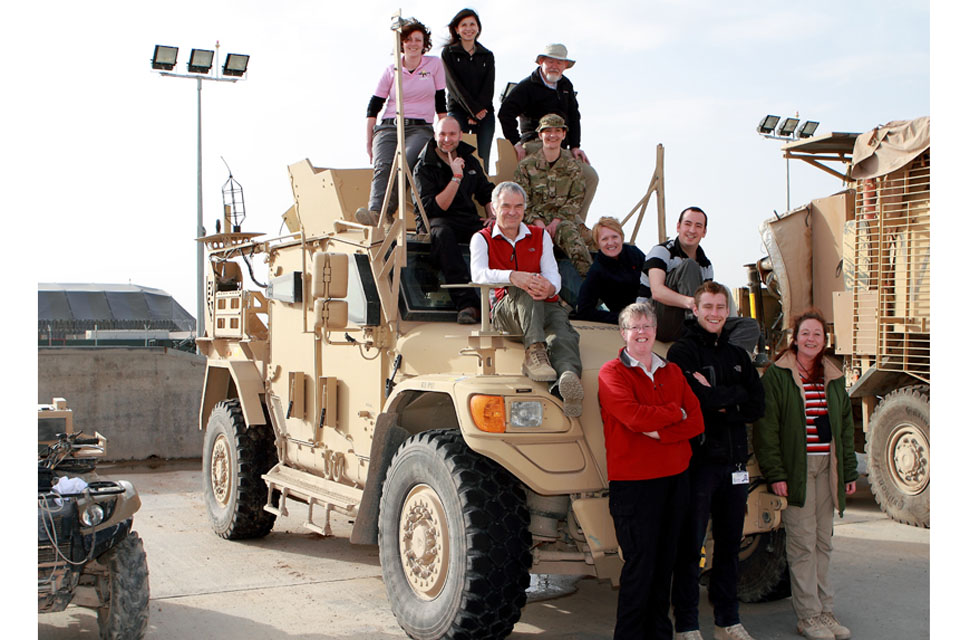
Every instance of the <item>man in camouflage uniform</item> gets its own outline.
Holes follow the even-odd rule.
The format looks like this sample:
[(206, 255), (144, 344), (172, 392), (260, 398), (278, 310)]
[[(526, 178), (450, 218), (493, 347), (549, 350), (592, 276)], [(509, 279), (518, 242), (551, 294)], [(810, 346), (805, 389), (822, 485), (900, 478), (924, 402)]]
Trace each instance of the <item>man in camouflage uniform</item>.
[(519, 164), (514, 178), (525, 190), (528, 200), (527, 212), (524, 221), (528, 225), (535, 225), (545, 228), (556, 245), (565, 252), (581, 276), (585, 276), (592, 263), (589, 247), (592, 241), (591, 234), (582, 217), (585, 189), (585, 181), (581, 166), (569, 150), (561, 148), (561, 144), (566, 135), (567, 126), (563, 117), (557, 114), (547, 114), (540, 119), (537, 132), (543, 146), (539, 151), (524, 158)]

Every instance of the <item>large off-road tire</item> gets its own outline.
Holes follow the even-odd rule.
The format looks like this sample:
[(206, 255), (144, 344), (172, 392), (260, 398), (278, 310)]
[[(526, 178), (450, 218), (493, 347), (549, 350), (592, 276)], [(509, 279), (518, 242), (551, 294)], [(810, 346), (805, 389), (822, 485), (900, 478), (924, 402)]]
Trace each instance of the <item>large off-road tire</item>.
[(396, 618), (408, 635), (418, 640), (457, 639), (502, 639), (511, 632), (525, 604), (531, 563), (529, 521), (525, 497), (518, 481), (494, 462), (469, 450), (458, 431), (427, 431), (410, 437), (397, 451), (386, 475), (381, 501), (379, 525), (379, 548), (384, 584)]
[(738, 596), (739, 600), (746, 603), (764, 602), (787, 598), (790, 594), (790, 584), (786, 553), (786, 531), (782, 527), (773, 531), (747, 536), (743, 539), (739, 556), (739, 569)]
[(892, 391), (883, 398), (870, 420), (866, 446), (869, 484), (876, 500), (886, 514), (899, 522), (926, 528), (930, 526), (930, 424), (929, 385), (915, 385)]
[(148, 621), (149, 607), (149, 593), (148, 570), (142, 542), (137, 532), (131, 532), (118, 544), (99, 558), (98, 562), (108, 569), (108, 575), (100, 576), (97, 587), (101, 600), (101, 605), (98, 609), (98, 622), (101, 640), (137, 640), (144, 637)]
[(261, 476), (276, 463), (276, 452), (272, 432), (268, 426), (246, 426), (238, 399), (219, 402), (212, 411), (208, 420), (203, 447), (203, 485), (204, 497), (213, 530), (221, 537), (232, 540), (264, 537), (272, 529), (276, 516), (262, 509), (267, 501), (267, 487)]

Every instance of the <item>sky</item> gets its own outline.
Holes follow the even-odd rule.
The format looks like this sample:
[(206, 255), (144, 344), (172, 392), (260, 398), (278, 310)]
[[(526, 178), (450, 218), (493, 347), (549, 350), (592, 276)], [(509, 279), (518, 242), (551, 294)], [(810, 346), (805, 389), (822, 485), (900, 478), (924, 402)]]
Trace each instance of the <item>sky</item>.
[[(225, 161), (244, 190), (247, 217), (243, 230), (281, 234), (281, 215), (293, 202), (286, 167), (308, 157), (316, 167), (369, 167), (364, 144), (365, 107), (380, 75), (392, 58), (391, 17), (398, 5), (377, 0), (351, 3), (291, 1), (170, 1), (163, 11), (146, 12), (142, 3), (108, 1), (93, 3), (55, 2), (17, 9), (29, 14), (8, 24), (9, 61), (18, 59), (17, 42), (30, 47), (29, 68), (7, 69), (16, 83), (30, 86), (15, 104), (13, 176), (14, 212), (44, 239), (34, 275), (38, 282), (130, 283), (167, 290), (192, 314), (196, 309), (197, 81), (161, 76), (149, 67), (155, 43), (180, 47), (179, 72), (193, 47), (214, 49), (251, 55), (248, 77), (236, 83), (203, 82), (202, 99), (204, 224), (211, 233), (222, 206), (221, 187), (228, 177)], [(762, 221), (785, 209), (785, 164), (777, 141), (760, 138), (755, 127), (767, 113), (820, 121), (819, 132), (858, 132), (889, 121), (930, 114), (929, 3), (873, 1), (865, 13), (857, 2), (716, 2), (705, 0), (582, 3), (559, 0), (548, 5), (561, 19), (544, 19), (540, 3), (474, 2), (485, 28), (479, 40), (497, 55), (497, 96), (507, 81), (518, 81), (534, 70), (536, 54), (549, 42), (563, 42), (578, 64), (567, 72), (577, 91), (582, 113), (582, 146), (599, 172), (600, 183), (587, 223), (609, 214), (622, 219), (644, 194), (654, 168), (657, 143), (664, 144), (667, 232), (685, 206), (697, 204), (711, 216), (704, 248), (714, 262), (717, 280), (739, 287), (747, 281), (743, 265), (764, 255), (757, 230)], [(796, 161), (791, 166), (791, 204), (798, 206), (841, 189), (840, 181)], [(403, 4), (403, 15), (417, 17), (432, 29), (438, 56), (455, 4), (417, 1)], [(651, 205), (636, 242), (644, 252), (657, 242), (655, 214)], [(61, 68), (59, 61), (73, 55), (82, 63), (76, 71)]]
[[(293, 202), (286, 166), (308, 157), (316, 167), (369, 167), (364, 145), (365, 107), (381, 73), (392, 60), (391, 15), (398, 10), (431, 26), (438, 56), (448, 21), (461, 5), (435, 2), (331, 2), (327, 0), (171, 0), (148, 11), (147, 3), (111, 0), (86, 3), (55, 0), (6, 6), (0, 37), (4, 66), (2, 162), (4, 221), (13, 251), (7, 262), (7, 281), (19, 299), (31, 299), (37, 282), (131, 283), (165, 290), (195, 314), (197, 82), (163, 77), (149, 67), (155, 43), (180, 47), (180, 72), (191, 48), (210, 48), (251, 55), (248, 77), (237, 83), (203, 83), (203, 203), (208, 231), (221, 210), (221, 187), (228, 177), (224, 158), (244, 190), (247, 216), (243, 230), (280, 235), (282, 214)], [(679, 211), (693, 203), (707, 211), (711, 223), (703, 247), (714, 262), (717, 279), (736, 287), (746, 283), (744, 265), (764, 255), (757, 230), (762, 221), (785, 209), (785, 164), (777, 142), (759, 137), (755, 126), (767, 113), (820, 121), (819, 132), (861, 132), (888, 122), (932, 114), (939, 148), (957, 148), (956, 127), (940, 126), (956, 114), (955, 77), (957, 9), (942, 0), (923, 0), (781, 1), (660, 0), (527, 3), (472, 1), (485, 27), (479, 40), (497, 55), (497, 96), (507, 81), (518, 81), (534, 70), (536, 54), (548, 43), (563, 42), (578, 64), (567, 72), (577, 91), (582, 113), (582, 146), (601, 175), (588, 224), (604, 214), (623, 218), (644, 194), (653, 170), (657, 143), (665, 145), (666, 226), (672, 234)], [(840, 190), (841, 182), (807, 165), (791, 164), (791, 202), (795, 207)], [(943, 153), (934, 168), (934, 209), (943, 203), (956, 174), (947, 170)], [(32, 398), (33, 346), (24, 341), (22, 396)], [(657, 242), (655, 217), (650, 209), (636, 244), (645, 251)], [(934, 232), (934, 254), (946, 255), (950, 235)], [(28, 312), (9, 313), (31, 333), (36, 305)], [(934, 215), (935, 230), (954, 230), (949, 215)], [(942, 316), (950, 296), (934, 296), (934, 315)], [(945, 584), (950, 565), (931, 567)]]

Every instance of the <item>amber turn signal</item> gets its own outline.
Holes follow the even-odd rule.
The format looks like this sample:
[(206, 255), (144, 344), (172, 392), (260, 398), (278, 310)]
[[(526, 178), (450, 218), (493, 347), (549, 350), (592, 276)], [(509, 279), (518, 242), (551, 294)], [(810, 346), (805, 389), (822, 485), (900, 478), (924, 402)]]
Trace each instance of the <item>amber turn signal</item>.
[(505, 404), (502, 396), (474, 395), (470, 399), (470, 409), (472, 418), (475, 424), (481, 431), (493, 433), (504, 433), (506, 424), (505, 415)]

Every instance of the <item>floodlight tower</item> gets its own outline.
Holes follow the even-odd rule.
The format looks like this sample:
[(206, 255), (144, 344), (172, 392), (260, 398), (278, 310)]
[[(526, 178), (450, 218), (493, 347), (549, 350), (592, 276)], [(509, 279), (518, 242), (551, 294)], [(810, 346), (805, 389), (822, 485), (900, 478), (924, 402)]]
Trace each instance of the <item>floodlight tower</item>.
[[(784, 117), (781, 123), (779, 115), (766, 115), (757, 127), (757, 131), (762, 137), (784, 141), (792, 141), (799, 138), (807, 138), (811, 137), (819, 125), (819, 122), (808, 120), (801, 125), (798, 113), (793, 117)], [(790, 211), (790, 184), (789, 157), (786, 157), (786, 211)]]
[[(202, 189), (202, 81), (210, 81), (235, 83), (245, 75), (250, 55), (229, 53), (221, 70), (219, 63), (219, 40), (214, 50), (192, 49), (187, 65), (187, 74), (172, 73), (177, 63), (178, 47), (156, 45), (151, 65), (162, 76), (168, 77), (196, 79), (197, 85), (197, 225), (196, 234), (198, 239), (205, 235), (203, 224)], [(197, 338), (202, 337), (205, 331), (204, 322), (204, 289), (203, 285), (204, 271), (204, 249), (202, 243), (197, 242), (196, 254), (197, 280)], [(215, 55), (217, 60), (217, 69), (215, 77), (207, 75), (213, 67)]]

